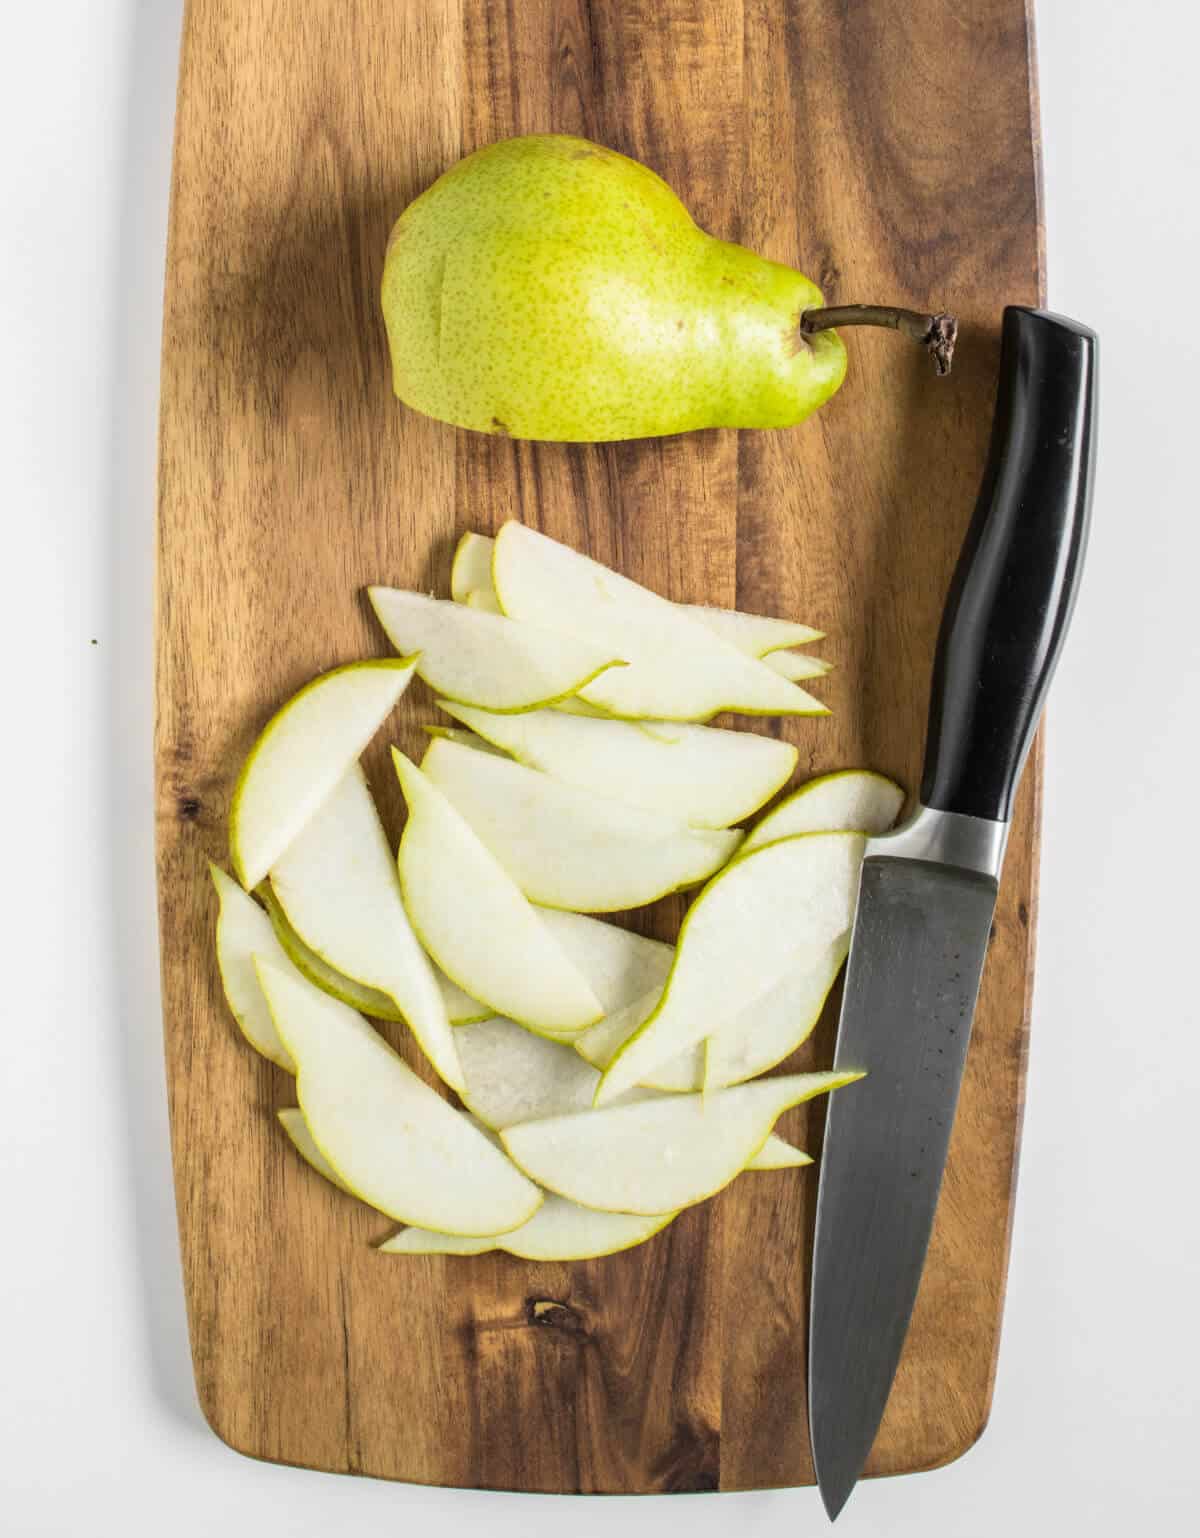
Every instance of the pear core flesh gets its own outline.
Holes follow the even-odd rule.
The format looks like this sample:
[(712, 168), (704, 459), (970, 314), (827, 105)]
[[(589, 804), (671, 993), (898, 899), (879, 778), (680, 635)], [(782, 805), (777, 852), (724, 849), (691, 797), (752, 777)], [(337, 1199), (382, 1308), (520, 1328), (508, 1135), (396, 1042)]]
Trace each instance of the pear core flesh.
[(381, 297), (397, 397), (413, 408), (454, 425), (511, 437), (581, 442), (640, 438), (714, 427), (782, 427), (800, 422), (834, 393), (844, 377), (847, 356), (834, 331), (800, 336), (801, 313), (822, 304), (820, 290), (801, 273), (700, 231), (676, 193), (648, 167), (597, 144), (567, 135), (535, 135), (496, 142), (459, 161), (402, 212), (388, 242)]

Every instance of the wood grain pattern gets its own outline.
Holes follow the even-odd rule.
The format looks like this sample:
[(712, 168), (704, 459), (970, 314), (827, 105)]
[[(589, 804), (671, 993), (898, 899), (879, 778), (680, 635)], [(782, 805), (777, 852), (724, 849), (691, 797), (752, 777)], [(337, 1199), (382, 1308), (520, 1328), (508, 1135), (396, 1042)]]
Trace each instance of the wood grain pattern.
[[(673, 596), (795, 615), (829, 630), (831, 720), (789, 723), (805, 771), (864, 762), (916, 784), (936, 619), (982, 466), (1003, 304), (1040, 299), (1040, 232), (1028, 28), (1022, 0), (926, 1), (907, 7), (828, 0), (409, 0), (190, 0), (183, 49), (164, 330), (160, 483), (156, 758), (165, 1024), (177, 1194), (198, 1394), (216, 1433), (242, 1452), (283, 1462), (432, 1483), (547, 1491), (647, 1491), (745, 1488), (810, 1482), (803, 1386), (807, 1264), (815, 1183), (811, 1173), (748, 1177), (635, 1252), (579, 1265), (530, 1265), (507, 1257), (382, 1259), (370, 1247), (390, 1226), (325, 1185), (293, 1156), (271, 1113), (295, 1099), (290, 1079), (246, 1050), (226, 1015), (210, 950), (214, 908), (204, 861), (225, 856), (224, 824), (237, 765), (270, 711), (313, 672), (383, 648), (360, 596), (369, 581), (444, 590), (455, 536), (517, 516)], [(674, 184), (704, 227), (810, 271), (834, 298), (954, 303), (964, 327), (954, 374), (942, 383), (896, 338), (854, 334), (850, 381), (805, 428), (776, 434), (722, 432), (599, 447), (524, 444), (455, 432), (393, 402), (376, 299), (388, 227), (405, 203), (461, 154), (499, 136), (535, 130), (581, 132), (646, 161)], [(1040, 770), (1037, 755), (1026, 773), (932, 1252), (896, 1389), (870, 1467), (876, 1474), (929, 1467), (959, 1455), (985, 1425), (998, 1338), (1020, 1117), (1031, 961)], [(366, 765), (394, 834), (401, 807), (380, 741)], [(414, 688), (389, 734), (413, 751), (430, 697)], [(830, 1061), (832, 1015), (789, 1068)], [(781, 1128), (816, 1150), (822, 1118), (799, 1109)], [(670, 938), (680, 911), (669, 901), (631, 920)], [(398, 1028), (389, 1037), (427, 1073)]]

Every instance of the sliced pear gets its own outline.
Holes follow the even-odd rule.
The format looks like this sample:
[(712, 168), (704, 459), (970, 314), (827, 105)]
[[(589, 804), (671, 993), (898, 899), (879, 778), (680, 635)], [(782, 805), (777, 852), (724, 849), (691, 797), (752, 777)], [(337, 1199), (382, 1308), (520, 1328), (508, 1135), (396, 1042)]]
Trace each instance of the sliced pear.
[(403, 693), (415, 671), (415, 657), (355, 663), (321, 675), (289, 700), (269, 721), (245, 761), (234, 792), (230, 816), (230, 844), (235, 873), (246, 891), (256, 888), (363, 751)]
[[(400, 882), (408, 914), (424, 945), (443, 970), (470, 994), (500, 1013), (536, 1030), (569, 1031), (590, 1024), (604, 1012), (599, 999), (514, 882), (443, 793), (410, 761), (393, 749), (393, 760), (410, 813), (398, 855)], [(490, 762), (489, 756), (447, 744), (469, 758)]]
[(809, 947), (776, 984), (708, 1038), (705, 1051), (704, 1086), (706, 1090), (726, 1087), (753, 1078), (778, 1064), (807, 1039), (818, 1022), (823, 1006), (844, 962), (850, 941), (848, 932), (828, 944)]
[(621, 717), (698, 721), (725, 710), (759, 714), (827, 714), (826, 708), (810, 695), (715, 635), (711, 629), (675, 604), (533, 530), (510, 521), (497, 534), (491, 576), (505, 615), (580, 640), (624, 658), (630, 665), (601, 676), (579, 691), (585, 700)]
[[(624, 1008), (613, 1011), (600, 1021), (571, 1038), (570, 1043), (574, 1050), (601, 1073), (607, 1069), (624, 1046), (637, 1033), (659, 1006), (664, 988), (661, 984), (652, 988)], [(705, 1088), (706, 1052), (702, 1042), (689, 1046), (651, 1067), (638, 1084), (658, 1091), (691, 1092)]]
[(762, 658), (764, 664), (785, 678), (795, 682), (823, 677), (832, 671), (832, 665), (822, 659), (804, 654), (782, 651), (772, 652)]
[(452, 562), (450, 583), (452, 599), (459, 604), (467, 603), (472, 594), (481, 591), (488, 593), (492, 592), (491, 567), (494, 541), (488, 536), (469, 531), (460, 536)]
[(471, 593), (466, 600), (466, 605), (470, 608), (482, 612), (497, 615), (503, 615), (503, 611), (493, 591), (489, 589), (481, 589)]
[(625, 909), (645, 904), (675, 890), (698, 884), (729, 859), (741, 840), (741, 832), (689, 828), (662, 815), (572, 787), (521, 764), (477, 752), (443, 739), (433, 740), (421, 765), (425, 777), (442, 792), (529, 899), (545, 906), (595, 913)]
[(767, 1171), (806, 1167), (814, 1162), (810, 1155), (772, 1133), (755, 1156), (746, 1165), (746, 1170)]
[(728, 644), (752, 658), (765, 658), (768, 654), (787, 648), (806, 645), (823, 638), (824, 632), (796, 622), (704, 605), (683, 606), (690, 617), (698, 621)]
[(495, 1249), (531, 1261), (563, 1261), (599, 1258), (639, 1245), (658, 1233), (672, 1221), (676, 1213), (647, 1216), (594, 1211), (555, 1195), (547, 1195), (542, 1206), (527, 1223), (509, 1233), (486, 1239), (466, 1239), (414, 1227), (406, 1228), (378, 1247), (382, 1254), (413, 1254), (472, 1255)]
[(272, 890), (291, 925), (307, 946), (336, 971), (392, 998), (425, 1053), (443, 1080), (458, 1090), (463, 1080), (445, 1003), (432, 966), (414, 932), (404, 907), (391, 849), (360, 766), (356, 762), (270, 872)]
[(356, 1195), (325, 1157), (312, 1135), (302, 1111), (297, 1107), (278, 1109), (277, 1118), (298, 1153), (318, 1174), (349, 1196)]
[(803, 785), (774, 808), (749, 832), (740, 852), (744, 856), (770, 842), (799, 834), (845, 829), (857, 830), (871, 836), (883, 833), (893, 826), (903, 804), (905, 792), (894, 781), (872, 771), (848, 770), (817, 777)]
[[(404, 1016), (390, 997), (376, 989), (360, 983), (331, 966), (305, 943), (292, 926), (268, 881), (256, 891), (266, 908), (277, 938), (290, 960), (306, 978), (331, 996), (372, 1017), (393, 1022), (402, 1022)], [(434, 965), (433, 971), (451, 1026), (464, 1025), (488, 1018), (491, 1012), (486, 1006), (473, 999)]]
[[(777, 650), (810, 644), (823, 638), (824, 632), (796, 622), (704, 605), (678, 605), (682, 612), (749, 657), (761, 658)], [(495, 541), (487, 536), (469, 533), (462, 537), (456, 551), (451, 578), (453, 599), (460, 603), (476, 603), (495, 612), (501, 612), (492, 581), (492, 567)]]
[(589, 983), (607, 1014), (623, 1008), (653, 989), (662, 990), (674, 960), (675, 946), (644, 936), (613, 923), (572, 911), (543, 908), (537, 911), (551, 935)]
[(270, 920), (258, 903), (221, 869), (210, 862), (209, 869), (220, 902), (216, 931), (216, 954), (225, 997), (242, 1034), (254, 1050), (291, 1074), (295, 1072), (294, 1064), (276, 1030), (254, 969), (254, 955), (264, 955), (284, 969), (292, 965), (275, 935)]
[(773, 843), (739, 859), (708, 884), (690, 908), (682, 926), (672, 972), (657, 1008), (612, 1059), (597, 1092), (597, 1104), (604, 1104), (641, 1081), (660, 1064), (711, 1035), (765, 996), (810, 948), (831, 944), (850, 929), (866, 840), (859, 833), (807, 834)]
[(753, 733), (686, 724), (673, 724), (664, 738), (641, 730), (646, 723), (589, 719), (549, 709), (514, 715), (495, 714), (443, 700), (440, 706), (469, 729), (530, 768), (550, 775), (564, 783), (702, 828), (722, 829), (747, 817), (778, 791), (795, 770), (797, 751), (793, 746)]
[(541, 1194), (479, 1130), (420, 1079), (358, 1013), (317, 990), (305, 981), (260, 959), (257, 972), (278, 1032), (297, 1067), (299, 1108), (319, 1150), (346, 1190), (397, 1220), (461, 1234), (502, 1233), (526, 1221), (541, 1203)]
[(473, 732), (457, 727), (449, 727), (437, 724), (423, 726), (422, 730), (431, 738), (442, 738), (476, 750), (503, 757), (508, 755)]
[(426, 595), (375, 586), (368, 593), (378, 618), (398, 652), (420, 652), (416, 664), (419, 675), (439, 693), (457, 701), (496, 711), (521, 711), (575, 694), (581, 687), (622, 660), (608, 647)]
[(759, 1151), (783, 1110), (862, 1077), (858, 1072), (828, 1072), (767, 1079), (710, 1094), (679, 1095), (520, 1124), (501, 1132), (501, 1142), (518, 1166), (545, 1188), (585, 1206), (607, 1211), (667, 1214), (703, 1200), (725, 1187)]

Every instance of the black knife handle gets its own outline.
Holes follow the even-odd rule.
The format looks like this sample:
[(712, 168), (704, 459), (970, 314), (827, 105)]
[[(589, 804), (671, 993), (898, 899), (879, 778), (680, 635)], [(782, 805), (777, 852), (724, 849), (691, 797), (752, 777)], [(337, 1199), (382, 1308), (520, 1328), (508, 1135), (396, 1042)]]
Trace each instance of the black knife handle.
[(988, 459), (978, 500), (951, 584), (935, 657), (921, 802), (948, 812), (1001, 821), (1009, 821), (1016, 786), (1062, 645), (1076, 595), (1088, 530), (1096, 437), (1097, 338), (1090, 329), (1048, 312), (1013, 306), (1004, 311), (998, 394)]

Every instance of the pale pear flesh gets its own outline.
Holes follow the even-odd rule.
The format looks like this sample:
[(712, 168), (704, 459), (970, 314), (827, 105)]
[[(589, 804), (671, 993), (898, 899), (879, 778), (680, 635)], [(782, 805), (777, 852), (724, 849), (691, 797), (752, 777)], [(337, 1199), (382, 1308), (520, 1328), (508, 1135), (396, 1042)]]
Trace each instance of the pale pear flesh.
[[(372, 1017), (392, 1022), (402, 1022), (405, 1018), (389, 995), (363, 984), (339, 971), (309, 947), (293, 928), (268, 881), (257, 889), (279, 941), (290, 960), (306, 978), (331, 996)], [(435, 966), (434, 975), (451, 1025), (463, 1025), (487, 1018), (491, 1012), (485, 1006), (470, 997)]]
[(583, 686), (622, 661), (612, 650), (501, 616), (422, 594), (374, 586), (368, 592), (374, 610), (393, 645), (403, 654), (417, 653), (416, 671), (432, 688), (450, 699), (500, 712), (526, 710), (576, 693)]
[(666, 724), (589, 719), (552, 710), (537, 710), (517, 715), (500, 715), (440, 700), (447, 713), (527, 767), (552, 776), (566, 784), (604, 796), (610, 796), (696, 827), (722, 829), (751, 815), (780, 789), (796, 768), (797, 748), (764, 736), (700, 725), (674, 723), (662, 734), (643, 729)]
[(769, 653), (762, 659), (765, 665), (792, 682), (801, 682), (827, 676), (832, 669), (832, 665), (820, 658), (807, 654), (781, 650)]
[(279, 1034), (297, 1066), (298, 1104), (315, 1144), (344, 1187), (370, 1205), (399, 1221), (455, 1233), (480, 1234), (506, 1231), (526, 1221), (541, 1204), (541, 1193), (478, 1129), (418, 1077), (361, 1015), (313, 987), (305, 980), (260, 960), (257, 972)]
[(282, 968), (291, 967), (292, 963), (275, 935), (269, 917), (250, 894), (212, 862), (208, 867), (220, 902), (216, 931), (216, 953), (224, 994), (239, 1029), (254, 1050), (291, 1074), (295, 1067), (275, 1027), (254, 966), (254, 955), (263, 955)]
[[(407, 911), (420, 939), (441, 968), (471, 995), (501, 1014), (532, 1028), (565, 1031), (582, 1028), (603, 1015), (603, 1005), (577, 968), (572, 964), (523, 893), (440, 790), (410, 761), (393, 749), (393, 760), (409, 812), (398, 855), (399, 878)], [(469, 750), (459, 750), (475, 758), (486, 758)]]
[(544, 906), (594, 913), (616, 911), (646, 904), (672, 891), (699, 884), (729, 860), (742, 838), (741, 832), (687, 828), (682, 822), (568, 785), (516, 762), (473, 751), (443, 739), (434, 739), (422, 761), (422, 772), (444, 795), (528, 898)]
[[(652, 988), (623, 1008), (615, 1010), (571, 1039), (572, 1048), (601, 1073), (607, 1070), (621, 1050), (655, 1012), (661, 1002), (664, 984)], [(662, 1091), (689, 1092), (703, 1089), (705, 1084), (706, 1047), (699, 1041), (649, 1067), (638, 1083), (645, 1087)]]
[(739, 1174), (763, 1145), (782, 1111), (853, 1081), (862, 1074), (826, 1072), (766, 1079), (709, 1094), (678, 1095), (516, 1125), (500, 1133), (502, 1142), (515, 1163), (543, 1188), (598, 1210), (646, 1214), (673, 1212), (711, 1197)]
[(794, 959), (809, 948), (831, 944), (851, 928), (865, 841), (859, 833), (839, 832), (802, 835), (767, 845), (736, 861), (709, 883), (690, 908), (680, 932), (673, 969), (657, 1009), (617, 1053), (606, 1071), (597, 1093), (597, 1104), (603, 1104), (644, 1079), (657, 1065), (716, 1032), (760, 999), (788, 972)]
[(415, 934), (404, 905), (393, 854), (360, 765), (355, 763), (271, 871), (271, 888), (292, 927), (309, 948), (339, 972), (391, 997), (431, 1063), (446, 1083), (460, 1089), (462, 1076), (446, 1005), (432, 965)]
[(539, 907), (538, 914), (549, 933), (588, 982), (607, 1014), (622, 1008), (640, 998), (651, 988), (663, 988), (674, 960), (675, 946), (642, 935), (611, 922), (582, 913)]
[(415, 669), (414, 658), (359, 662), (319, 676), (287, 702), (267, 724), (244, 763), (234, 793), (230, 816), (230, 847), (236, 876), (247, 892), (258, 886), (366, 747), (408, 686)]
[(629, 665), (602, 675), (579, 692), (584, 699), (618, 717), (701, 722), (725, 710), (751, 714), (808, 715), (829, 713), (818, 700), (726, 642), (678, 606), (612, 570), (518, 523), (508, 522), (495, 539), (492, 571), (495, 590), (506, 615), (604, 647), (616, 648)]
[(473, 593), (491, 591), (492, 538), (472, 531), (467, 531), (459, 539), (452, 562), (450, 580), (452, 600), (464, 605)]
[(634, 1247), (653, 1237), (670, 1223), (677, 1214), (643, 1216), (590, 1210), (560, 1196), (548, 1194), (539, 1210), (524, 1225), (506, 1234), (485, 1238), (463, 1238), (414, 1227), (407, 1228), (379, 1246), (380, 1254), (471, 1255), (499, 1250), (529, 1261), (565, 1261), (598, 1258)]
[(751, 829), (739, 853), (744, 856), (772, 841), (801, 834), (839, 829), (851, 829), (872, 836), (884, 833), (894, 825), (905, 799), (904, 792), (895, 782), (873, 771), (847, 770), (820, 776), (806, 783), (778, 804)]
[(318, 1174), (345, 1194), (354, 1197), (355, 1193), (343, 1180), (337, 1171), (320, 1150), (299, 1107), (278, 1109), (277, 1118), (292, 1144), (303, 1160)]

